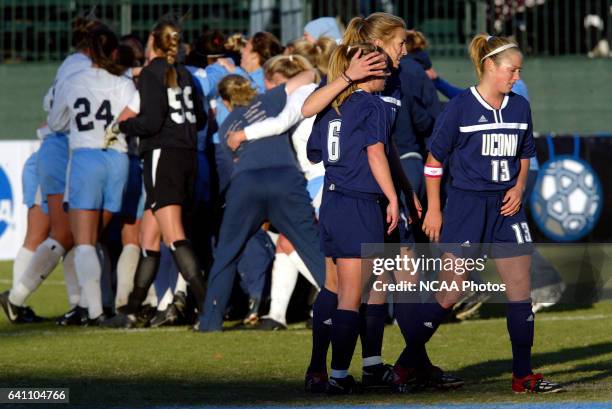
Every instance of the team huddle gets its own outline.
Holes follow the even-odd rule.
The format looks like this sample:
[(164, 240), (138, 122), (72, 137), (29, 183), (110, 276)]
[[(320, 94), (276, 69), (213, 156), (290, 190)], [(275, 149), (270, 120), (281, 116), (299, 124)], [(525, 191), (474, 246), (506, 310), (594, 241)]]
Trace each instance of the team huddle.
[[(37, 131), (42, 145), (26, 162), (23, 174), (24, 201), (28, 208), (28, 234), (14, 262), (12, 289), (0, 295), (0, 304), (12, 323), (29, 323), (42, 321), (25, 303), (62, 260), (70, 310), (57, 320), (58, 325), (100, 326), (110, 328), (156, 327), (181, 321), (201, 332), (222, 331), (237, 277), (250, 302), (244, 325), (261, 330), (285, 330), (287, 310), (300, 273), (318, 293), (312, 308), (312, 352), (305, 378), (306, 392), (350, 395), (368, 388), (387, 388), (403, 394), (425, 388), (446, 389), (462, 387), (464, 381), (430, 362), (426, 345), (461, 296), (456, 292), (442, 291), (425, 300), (401, 300), (383, 291), (363, 293), (364, 243), (399, 243), (408, 258), (416, 241), (438, 243), (444, 260), (473, 256), (470, 243), (487, 243), (506, 290), (508, 330), (512, 349), (512, 391), (546, 393), (564, 390), (531, 370), (531, 355), (534, 333), (529, 271), (533, 246), (522, 202), (530, 159), (536, 155), (528, 100), (514, 92), (522, 65), (521, 50), (507, 38), (480, 34), (470, 42), (470, 55), (480, 82), (458, 93), (443, 107), (438, 99), (433, 69), (422, 34), (407, 29), (403, 19), (383, 12), (351, 19), (343, 34), (333, 18), (316, 19), (305, 27), (305, 37), (283, 47), (271, 33), (259, 32), (248, 38), (207, 33), (190, 46), (181, 43), (181, 25), (169, 18), (158, 21), (143, 47), (133, 35), (120, 38), (98, 19), (78, 19), (73, 34), (75, 52), (64, 60), (43, 103), (48, 122)], [(406, 345), (393, 366), (382, 362), (382, 348), (389, 303)], [(363, 370), (360, 384), (348, 372), (359, 337), (362, 345)], [(270, 268), (269, 314), (259, 315)], [(454, 271), (441, 270), (438, 279), (447, 282), (457, 281)], [(419, 280), (418, 271), (403, 277), (399, 271), (393, 280)], [(107, 248), (120, 242), (117, 260), (113, 260)], [(103, 283), (104, 269), (112, 270), (113, 284)], [(326, 360), (331, 345), (331, 364)]]

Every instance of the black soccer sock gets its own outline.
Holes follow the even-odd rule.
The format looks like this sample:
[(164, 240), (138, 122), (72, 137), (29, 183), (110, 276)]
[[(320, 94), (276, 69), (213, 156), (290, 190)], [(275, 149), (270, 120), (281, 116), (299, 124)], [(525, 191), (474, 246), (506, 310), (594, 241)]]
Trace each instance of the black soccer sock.
[(381, 357), (385, 323), (385, 319), (387, 315), (387, 304), (362, 304), (360, 308), (360, 334), (362, 349), (363, 367), (383, 364)]
[(332, 372), (330, 376), (340, 378), (345, 377), (353, 355), (359, 334), (359, 313), (355, 311), (337, 309), (333, 315), (332, 320), (331, 336), (332, 350), (332, 359), (331, 364)]
[(429, 362), (423, 341), (416, 338), (414, 327), (417, 326), (420, 306), (416, 300), (407, 300), (406, 302), (396, 303), (393, 308), (395, 318), (406, 343), (404, 349), (396, 361), (397, 364), (405, 368), (414, 368), (423, 366), (425, 362)]
[(534, 323), (535, 315), (532, 311), (531, 299), (515, 302), (508, 302), (506, 311), (507, 313), (507, 326), (512, 346), (513, 360), (513, 374), (517, 377), (521, 378), (532, 373), (531, 362), (531, 348), (533, 344), (534, 334)]
[(155, 279), (160, 263), (161, 253), (158, 251), (142, 249), (134, 278), (134, 287), (128, 298), (128, 303), (126, 309), (126, 313), (130, 314), (134, 314), (138, 312), (148, 293), (150, 287)]
[(170, 248), (177, 266), (181, 274), (187, 282), (196, 300), (198, 309), (201, 313), (203, 307), (206, 290), (206, 285), (203, 274), (196, 256), (189, 241), (187, 240), (180, 240), (173, 243)]
[(312, 349), (311, 359), (307, 373), (313, 373), (326, 372), (326, 359), (331, 337), (332, 316), (336, 310), (338, 301), (337, 294), (332, 292), (324, 287), (319, 293), (313, 307)]
[(439, 303), (434, 300), (432, 302), (420, 304), (417, 313), (416, 320), (412, 320), (414, 327), (412, 328), (415, 338), (415, 340), (423, 344), (426, 344), (436, 331), (441, 323), (451, 310), (443, 308)]

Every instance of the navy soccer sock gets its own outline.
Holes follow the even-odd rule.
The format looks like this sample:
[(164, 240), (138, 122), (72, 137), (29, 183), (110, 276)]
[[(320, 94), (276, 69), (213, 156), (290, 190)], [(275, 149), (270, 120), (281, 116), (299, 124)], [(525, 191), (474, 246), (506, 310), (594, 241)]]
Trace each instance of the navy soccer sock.
[(444, 308), (436, 302), (416, 304), (398, 304), (396, 307), (396, 318), (406, 342), (406, 347), (398, 359), (397, 363), (406, 368), (413, 368), (425, 365), (429, 363), (425, 347), (425, 345), (433, 335), (450, 310)]
[(521, 378), (532, 373), (531, 362), (531, 348), (533, 344), (534, 334), (534, 321), (535, 315), (532, 311), (531, 300), (527, 300), (515, 302), (509, 302), (506, 309), (507, 315), (507, 326), (512, 346), (513, 360), (513, 374), (517, 377)]
[(360, 335), (362, 348), (363, 368), (382, 364), (382, 359), (381, 357), (385, 323), (385, 319), (387, 315), (387, 304), (362, 304), (360, 310)]
[(337, 294), (332, 292), (325, 288), (323, 288), (318, 295), (313, 307), (312, 349), (311, 360), (307, 373), (326, 372), (326, 365), (327, 353), (331, 338), (331, 334), (332, 316), (337, 308), (338, 299)]
[(359, 313), (355, 311), (337, 309), (332, 318), (331, 338), (332, 346), (332, 360), (331, 365), (332, 371), (331, 376), (337, 378), (342, 378), (347, 376), (347, 372), (353, 355), (359, 333)]

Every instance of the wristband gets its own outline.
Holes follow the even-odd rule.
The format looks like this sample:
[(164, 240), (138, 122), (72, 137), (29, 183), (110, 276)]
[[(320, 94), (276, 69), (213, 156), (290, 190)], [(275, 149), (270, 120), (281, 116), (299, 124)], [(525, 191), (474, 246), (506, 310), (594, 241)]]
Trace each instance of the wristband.
[(343, 72), (342, 71), (341, 76), (350, 86), (354, 81), (345, 73), (347, 72)]
[(440, 165), (425, 165), (424, 168), (424, 173), (425, 177), (436, 178), (441, 178), (443, 174), (443, 167)]

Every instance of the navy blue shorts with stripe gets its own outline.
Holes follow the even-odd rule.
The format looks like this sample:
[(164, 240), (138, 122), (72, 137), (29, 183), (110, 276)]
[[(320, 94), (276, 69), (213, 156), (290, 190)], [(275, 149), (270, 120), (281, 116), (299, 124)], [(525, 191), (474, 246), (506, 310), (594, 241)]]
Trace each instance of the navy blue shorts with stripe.
[(385, 243), (385, 223), (381, 207), (381, 195), (344, 191), (340, 191), (332, 185), (324, 190), (320, 210), (320, 217), (319, 221), (320, 231), (321, 249), (326, 257), (339, 258), (362, 258), (362, 243)]
[(479, 257), (485, 254), (493, 258), (503, 258), (531, 254), (533, 250), (532, 240), (525, 212), (523, 207), (513, 216), (502, 216), (500, 212), (505, 192), (485, 192), (467, 191), (449, 187), (447, 201), (444, 209), (441, 236), (439, 240), (441, 249), (460, 257)]

